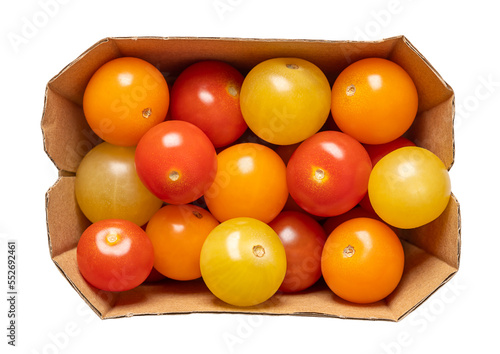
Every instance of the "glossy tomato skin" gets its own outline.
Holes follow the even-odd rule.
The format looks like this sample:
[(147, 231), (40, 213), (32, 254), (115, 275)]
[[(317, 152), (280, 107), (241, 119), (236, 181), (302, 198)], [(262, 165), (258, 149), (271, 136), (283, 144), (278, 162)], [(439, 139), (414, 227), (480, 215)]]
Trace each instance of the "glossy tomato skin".
[(286, 166), (278, 155), (271, 149), (263, 145), (252, 143), (243, 143), (229, 147), (218, 154), (218, 171), (214, 182), (204, 196), (205, 201), (211, 213), (221, 222), (236, 217), (251, 217), (267, 223), (276, 217), (283, 208), (288, 198), (288, 192), (286, 180)]
[(235, 306), (252, 306), (260, 304), (272, 297), (276, 292), (284, 279), (286, 271), (286, 255), (285, 250), (277, 234), (269, 225), (252, 218), (242, 217), (228, 220), (215, 227), (206, 239), (201, 251), (200, 264), (203, 280), (211, 292), (222, 301)]
[(360, 142), (368, 144), (380, 144), (389, 142), (403, 135), (411, 125), (416, 115), (418, 108), (418, 95), (416, 87), (411, 78), (405, 70), (394, 62), (380, 58), (366, 58), (353, 63), (343, 70), (333, 84), (331, 108), (332, 115), (340, 130), (352, 136)]
[(359, 205), (346, 212), (345, 213), (327, 218), (322, 225), (324, 230), (327, 235), (330, 235), (333, 230), (338, 226), (344, 222), (351, 219), (356, 218), (362, 217), (369, 218), (373, 218), (378, 220), (382, 220), (378, 216), (374, 211), (370, 211), (366, 209)]
[[(389, 153), (399, 148), (409, 146), (416, 146), (413, 142), (408, 139), (404, 137), (400, 137), (385, 144), (375, 144), (377, 145), (365, 144), (363, 145), (369, 155), (372, 162), (372, 166), (375, 166), (378, 161), (383, 157)], [(368, 193), (366, 193), (364, 198), (360, 201), (360, 205), (367, 210), (371, 212), (375, 213), (369, 199)]]
[(219, 223), (209, 212), (195, 205), (188, 204), (184, 205), (166, 205), (153, 215), (146, 227), (146, 232), (150, 239), (153, 245), (155, 256), (155, 261), (154, 266), (160, 273), (169, 278), (183, 281), (196, 279), (201, 277), (200, 264), (200, 256), (201, 248), (207, 236)]
[(182, 121), (166, 121), (150, 129), (141, 139), (137, 147), (135, 157), (136, 168), (140, 179), (149, 190), (159, 198), (169, 204), (188, 204), (201, 197), (213, 182), (217, 169), (217, 158), (214, 146), (205, 134), (197, 127), (190, 123)]
[(171, 92), (171, 115), (172, 119), (188, 121), (199, 127), (209, 138), (216, 148), (229, 145), (239, 138), (247, 128), (240, 109), (240, 91), (244, 76), (236, 69), (227, 63), (219, 61), (208, 60), (195, 63), (183, 70), (173, 84)]
[(279, 290), (285, 292), (297, 292), (308, 288), (317, 282), (321, 275), (321, 256), (323, 247), (326, 240), (326, 235), (320, 224), (311, 217), (304, 213), (293, 211), (284, 211), (268, 224), (278, 235), (285, 248), (287, 263), (287, 268), (285, 277)]
[(310, 214), (327, 217), (342, 214), (355, 206), (363, 197), (367, 191), (368, 181), (372, 166), (369, 156), (361, 144), (351, 137), (341, 132), (333, 131), (324, 131), (316, 134), (302, 143), (291, 157), (287, 167), (287, 181), (290, 193), (299, 206)]
[(277, 145), (287, 145), (301, 142), (321, 129), (329, 114), (331, 99), (331, 91), (329, 81), (319, 67), (308, 61), (298, 58), (274, 58), (262, 62), (257, 65), (246, 75), (242, 85), (240, 103), (243, 116), (250, 129), (258, 136), (264, 140)]
[(430, 151), (421, 147), (409, 146), (392, 151), (381, 159), (375, 166), (370, 177), (368, 188), (369, 197), (374, 210), (381, 219), (392, 226), (405, 229), (415, 228), (426, 224), (437, 218), (445, 209), (449, 202), (451, 191), (451, 184), (449, 174), (443, 162), (434, 154)]
[(400, 281), (404, 270), (404, 252), (401, 242), (391, 228), (382, 222), (374, 219), (361, 217), (348, 220), (338, 226), (329, 236), (324, 246), (321, 260), (323, 277), (331, 290), (337, 295), (347, 301), (363, 304), (379, 301), (388, 296), (396, 288)]
[(75, 194), (80, 209), (91, 222), (95, 222), (106, 219), (125, 219), (133, 222), (140, 226), (144, 225), (149, 219), (162, 205), (162, 201), (155, 196), (143, 185), (137, 174), (134, 161), (135, 147), (122, 147), (103, 142), (95, 147), (85, 155), (78, 167), (75, 180)]
[(103, 140), (115, 145), (126, 146), (136, 146), (139, 140), (150, 128), (163, 121), (166, 117), (169, 105), (169, 88), (161, 72), (153, 65), (139, 58), (123, 57), (109, 61), (98, 69), (91, 78), (85, 89), (83, 100), (83, 108), (86, 119), (93, 131)]
[(154, 259), (153, 245), (143, 229), (130, 221), (119, 219), (105, 219), (90, 225), (82, 234), (77, 247), (77, 261), (79, 269), (82, 275), (90, 284), (99, 289), (107, 291), (124, 291), (132, 289), (144, 282), (152, 270)]

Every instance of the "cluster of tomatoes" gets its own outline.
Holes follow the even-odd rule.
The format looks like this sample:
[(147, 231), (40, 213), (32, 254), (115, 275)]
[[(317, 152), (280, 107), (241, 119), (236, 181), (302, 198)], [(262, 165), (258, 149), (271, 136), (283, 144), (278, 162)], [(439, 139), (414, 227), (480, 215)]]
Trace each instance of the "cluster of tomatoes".
[(415, 118), (418, 107), (418, 94), (412, 79), (400, 66), (386, 59), (366, 58), (347, 66), (331, 85), (322, 70), (309, 61), (297, 58), (274, 58), (261, 62), (244, 75), (228, 63), (217, 61), (201, 61), (186, 67), (169, 87), (159, 69), (141, 59), (124, 56), (104, 64), (92, 77), (85, 90), (83, 101), (84, 114), (91, 128), (103, 141), (84, 157), (77, 171), (75, 187), (77, 201), (83, 213), (93, 223), (83, 233), (77, 246), (77, 260), (81, 274), (92, 285), (107, 292), (133, 289), (155, 274), (182, 282), (201, 278), (216, 297), (234, 306), (251, 306), (264, 302), (277, 292), (297, 292), (309, 288), (322, 277), (336, 295), (350, 302), (369, 303), (383, 299), (395, 289), (403, 273), (404, 251), (394, 229), (419, 227), (435, 219), (444, 211), (451, 193), (447, 169), (437, 156), (403, 137)]

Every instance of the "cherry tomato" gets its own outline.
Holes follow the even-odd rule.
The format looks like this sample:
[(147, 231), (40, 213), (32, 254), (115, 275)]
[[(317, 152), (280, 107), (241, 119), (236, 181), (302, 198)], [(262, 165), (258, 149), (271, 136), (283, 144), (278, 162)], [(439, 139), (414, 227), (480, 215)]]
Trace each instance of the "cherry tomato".
[(283, 208), (288, 198), (288, 191), (286, 181), (286, 167), (280, 157), (271, 149), (262, 145), (251, 143), (243, 143), (227, 148), (218, 154), (218, 171), (213, 184), (204, 196), (208, 209), (220, 222), (237, 217), (249, 217), (258, 219), (266, 223), (275, 218)]
[[(367, 144), (363, 144), (370, 157), (373, 166), (384, 156), (390, 152), (402, 147), (409, 146), (416, 146), (413, 142), (404, 137), (400, 137), (392, 141), (384, 144), (373, 145)], [(368, 211), (375, 212), (372, 207), (369, 198), (368, 193), (366, 193), (364, 197), (360, 202), (360, 205)]]
[(139, 58), (123, 57), (108, 62), (98, 69), (92, 77), (86, 87), (83, 98), (83, 109), (87, 121), (93, 131), (104, 140), (112, 144), (124, 146), (135, 146), (141, 137), (151, 128), (165, 119), (169, 105), (169, 91), (166, 81), (160, 71), (153, 65)]
[(270, 226), (256, 219), (242, 217), (225, 221), (213, 229), (206, 239), (201, 251), (200, 262), (202, 277), (209, 290), (219, 299), (234, 306), (251, 306), (259, 304), (271, 298), (279, 288), (285, 276), (286, 270), (286, 255), (285, 250), (277, 234)]
[(329, 288), (337, 295), (345, 300), (356, 303), (372, 303), (383, 299), (393, 292), (402, 277), (404, 266), (404, 252), (400, 241), (392, 229), (380, 221), (370, 218), (355, 218), (347, 221), (335, 228), (328, 238), (324, 246), (321, 260), (322, 274)]
[(213, 145), (205, 134), (197, 127), (190, 123), (182, 121), (166, 121), (150, 129), (143, 137), (137, 146), (135, 158), (136, 168), (140, 179), (149, 190), (159, 198), (170, 204), (185, 204), (190, 203), (201, 197), (213, 182), (217, 169), (217, 156)]
[(211, 61), (201, 61), (191, 65), (182, 71), (172, 86), (170, 107), (172, 119), (184, 120), (196, 125), (205, 133), (216, 147), (226, 146), (238, 139), (247, 128), (240, 109), (240, 90), (244, 77), (240, 72), (226, 62)]
[(312, 214), (320, 216), (332, 216), (342, 214), (355, 206), (363, 197), (367, 190), (368, 181), (371, 170), (371, 161), (366, 151), (360, 143), (351, 137), (343, 133), (335, 131), (324, 131), (316, 134), (302, 143), (291, 157), (287, 167), (287, 181), (290, 194), (300, 207)]
[(416, 115), (418, 107), (418, 97), (417, 90), (411, 78), (402, 67), (391, 61), (380, 58), (366, 58), (353, 63), (343, 70), (333, 84), (332, 90), (331, 113), (340, 130), (350, 135), (362, 143), (371, 144), (380, 144), (389, 142), (401, 136), (411, 125)]
[(245, 77), (241, 89), (240, 105), (243, 116), (250, 129), (262, 139), (274, 144), (283, 145), (293, 144), (302, 141), (316, 133), (324, 124), (329, 114), (331, 101), (331, 92), (330, 85), (325, 75), (317, 66), (310, 62), (299, 58), (273, 58), (256, 65)]
[(107, 291), (123, 291), (132, 289), (144, 282), (152, 270), (154, 259), (153, 245), (143, 229), (130, 221), (119, 219), (107, 219), (91, 224), (82, 234), (77, 246), (77, 261), (79, 269), (82, 275), (90, 284), (99, 289)]
[(136, 147), (122, 147), (103, 142), (92, 149), (82, 160), (76, 172), (75, 187), (76, 199), (81, 210), (92, 223), (105, 219), (125, 219), (133, 222), (140, 226), (146, 223), (153, 214), (161, 207), (163, 202), (151, 193), (140, 180), (136, 172), (134, 158)]
[(167, 205), (160, 209), (150, 220), (147, 225), (146, 232), (150, 239), (153, 245), (155, 256), (154, 267), (162, 274), (169, 278), (177, 280), (192, 280), (201, 277), (200, 266), (200, 256), (201, 248), (210, 231), (220, 223), (206, 210), (194, 205), (186, 204), (188, 205)]
[(375, 166), (370, 177), (368, 188), (369, 198), (374, 209), (381, 219), (395, 227), (406, 229), (418, 227), (433, 221), (442, 213), (448, 204), (451, 193), (451, 185), (448, 172), (444, 164), (435, 154), (423, 148), (410, 146), (401, 148), (391, 152), (382, 158)]
[(309, 216), (303, 213), (292, 211), (286, 211), (281, 213), (272, 221), (269, 224), (278, 235), (285, 248), (287, 264), (286, 274), (282, 284), (279, 289), (284, 292), (297, 292), (308, 288), (317, 282), (321, 275), (321, 257), (323, 246), (326, 240), (326, 235), (323, 229), (319, 223)]

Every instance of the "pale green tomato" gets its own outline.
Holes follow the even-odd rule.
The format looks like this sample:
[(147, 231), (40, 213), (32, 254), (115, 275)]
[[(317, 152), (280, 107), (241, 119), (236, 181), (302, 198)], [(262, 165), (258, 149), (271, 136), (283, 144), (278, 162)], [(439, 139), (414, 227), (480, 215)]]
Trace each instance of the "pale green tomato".
[(275, 231), (265, 223), (253, 218), (242, 217), (228, 220), (215, 227), (207, 237), (201, 250), (200, 263), (202, 278), (209, 289), (218, 299), (235, 306), (251, 306), (259, 304), (271, 298), (276, 292), (282, 283), (286, 272), (286, 256), (284, 247)]
[(451, 192), (451, 185), (448, 172), (442, 161), (430, 151), (420, 147), (412, 146), (394, 150), (382, 158), (374, 167), (371, 173), (368, 186), (369, 198), (374, 209), (380, 218), (392, 226), (405, 229), (415, 228), (433, 221), (444, 211), (449, 201)]
[(106, 219), (123, 219), (128, 220), (140, 226), (144, 225), (155, 212), (161, 208), (163, 202), (152, 194), (141, 182), (136, 172), (134, 159), (135, 147), (121, 147), (104, 142), (96, 146), (83, 158), (76, 172), (75, 189), (77, 202), (85, 216), (93, 223)]

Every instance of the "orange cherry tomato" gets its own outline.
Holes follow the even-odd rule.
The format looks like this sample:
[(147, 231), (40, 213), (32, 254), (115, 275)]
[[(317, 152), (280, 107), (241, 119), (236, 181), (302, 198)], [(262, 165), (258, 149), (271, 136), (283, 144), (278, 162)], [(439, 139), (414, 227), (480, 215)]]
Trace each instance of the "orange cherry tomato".
[(393, 292), (402, 277), (404, 266), (404, 252), (400, 241), (392, 229), (382, 222), (371, 218), (355, 218), (347, 221), (335, 228), (328, 238), (324, 246), (321, 261), (322, 274), (329, 288), (337, 295), (345, 300), (356, 303), (372, 303), (383, 299)]
[(345, 133), (366, 144), (380, 144), (389, 142), (401, 136), (411, 125), (416, 115), (418, 107), (418, 97), (417, 90), (413, 81), (403, 68), (391, 61), (380, 58), (366, 58), (353, 63), (343, 70), (334, 83), (332, 90), (331, 112), (336, 124)]
[(146, 232), (150, 239), (153, 245), (155, 257), (154, 266), (158, 272), (169, 278), (177, 280), (192, 280), (201, 277), (200, 264), (200, 253), (204, 242), (209, 233), (220, 223), (206, 210), (194, 205), (187, 204), (185, 205), (167, 205), (160, 209), (149, 221), (146, 228)]
[(165, 119), (169, 105), (169, 91), (167, 83), (160, 71), (153, 65), (139, 58), (123, 57), (108, 62), (99, 68), (91, 78), (85, 90), (83, 100), (83, 108), (86, 119), (90, 127), (100, 138), (114, 145), (127, 146), (135, 146), (141, 137), (152, 127)]
[(252, 143), (243, 143), (229, 147), (218, 154), (218, 170), (213, 184), (204, 195), (205, 201), (212, 214), (221, 222), (236, 217), (248, 217), (257, 219), (266, 223), (269, 222), (277, 216), (283, 208), (288, 198), (288, 192), (286, 180), (286, 167), (279, 155), (271, 149), (263, 145)]

